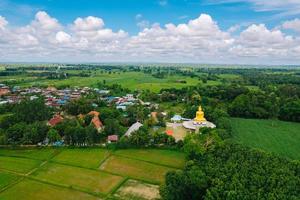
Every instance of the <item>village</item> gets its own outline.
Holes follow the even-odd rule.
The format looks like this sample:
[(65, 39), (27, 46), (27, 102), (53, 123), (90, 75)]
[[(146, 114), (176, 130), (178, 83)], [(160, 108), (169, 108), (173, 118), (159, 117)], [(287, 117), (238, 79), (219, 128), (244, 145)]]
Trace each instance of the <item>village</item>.
[[(134, 122), (124, 125), (126, 131), (122, 133), (106, 134), (106, 138), (105, 142), (110, 143), (114, 143), (119, 141), (120, 137), (129, 137), (145, 125), (146, 125), (151, 133), (160, 132), (164, 134), (168, 137), (174, 138), (175, 142), (182, 141), (187, 134), (196, 132), (199, 133), (199, 129), (204, 127), (215, 128), (215, 125), (205, 119), (201, 106), (195, 114), (195, 118), (191, 119), (183, 118), (178, 114), (168, 117), (168, 112), (159, 109), (160, 105), (156, 103), (146, 102), (138, 98), (139, 94), (127, 94), (120, 97), (111, 95), (111, 91), (107, 89), (103, 89), (87, 87), (77, 87), (61, 89), (58, 89), (52, 86), (42, 88), (38, 87), (21, 88), (17, 86), (13, 87), (9, 87), (3, 84), (0, 84), (0, 105), (13, 104), (11, 105), (18, 104), (26, 100), (33, 101), (38, 99), (42, 99), (47, 107), (51, 109), (52, 117), (47, 121), (47, 125), (51, 128), (54, 128), (65, 120), (75, 120), (80, 122), (84, 121), (88, 117), (89, 122), (86, 123), (94, 127), (98, 134), (103, 134), (105, 127), (105, 118), (103, 118), (101, 111), (99, 113), (99, 105), (96, 101), (100, 102), (109, 108), (116, 110), (122, 113), (122, 117), (126, 118), (128, 114), (127, 109), (137, 107), (144, 109), (143, 112), (146, 112), (146, 116), (140, 118), (136, 117)], [(85, 105), (89, 108), (86, 113), (72, 113), (68, 112), (68, 106), (71, 104), (89, 96), (89, 95), (93, 95), (92, 100), (84, 103), (91, 105)], [(60, 146), (65, 145), (64, 141), (64, 137), (56, 137), (60, 139), (53, 141), (46, 137), (44, 141), (37, 144), (40, 145), (49, 145)], [(88, 145), (86, 143), (82, 145)]]

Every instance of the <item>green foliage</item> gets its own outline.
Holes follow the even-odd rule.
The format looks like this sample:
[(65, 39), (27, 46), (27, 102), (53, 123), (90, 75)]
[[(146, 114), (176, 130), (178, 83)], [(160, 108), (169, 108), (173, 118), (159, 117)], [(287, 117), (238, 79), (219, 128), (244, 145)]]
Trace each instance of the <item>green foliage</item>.
[(47, 138), (48, 138), (50, 143), (53, 143), (57, 141), (61, 140), (61, 136), (59, 135), (58, 131), (54, 129), (50, 129), (47, 134)]
[(69, 114), (73, 115), (86, 114), (94, 109), (91, 102), (87, 99), (83, 98), (79, 98), (81, 99), (71, 101), (67, 104), (65, 105), (65, 109)]
[(10, 144), (16, 144), (14, 145), (23, 144), (36, 144), (43, 141), (45, 139), (48, 129), (48, 128), (45, 123), (46, 122), (36, 122), (32, 124), (26, 124), (22, 122), (21, 123), (17, 123), (10, 127), (6, 130), (6, 134), (7, 142)]
[(196, 159), (200, 157), (209, 149), (213, 149), (222, 142), (221, 139), (217, 133), (216, 130), (210, 130), (212, 131), (206, 130), (209, 132), (205, 134), (191, 134), (187, 135), (184, 139), (184, 146), (183, 148), (188, 157), (188, 159)]
[(25, 100), (20, 103), (16, 105), (13, 111), (14, 115), (14, 118), (15, 122), (21, 122), (32, 123), (36, 121), (42, 121), (47, 120), (51, 117), (51, 113), (49, 108), (45, 105), (45, 102), (41, 99), (37, 99), (35, 100)]
[(278, 113), (279, 107), (279, 103), (278, 98), (274, 95), (276, 94), (266, 94), (262, 92), (251, 92), (247, 94), (243, 94), (235, 98), (231, 105), (230, 104), (229, 111), (230, 115), (235, 117), (256, 118), (276, 118)]
[(182, 200), (187, 199), (191, 200), (196, 199), (198, 200), (203, 199), (204, 196), (208, 187), (208, 179), (205, 173), (196, 165), (191, 161), (187, 165), (183, 171), (172, 171), (167, 173), (165, 178), (166, 184), (160, 188), (160, 192), (163, 199), (174, 200)]
[(299, 99), (297, 100), (290, 101), (284, 104), (281, 109), (279, 114), (279, 118), (283, 120), (289, 121), (300, 122), (300, 101)]
[(299, 175), (300, 165), (298, 162), (294, 162), (243, 147), (239, 145), (231, 144), (219, 145), (214, 148), (210, 148), (204, 153), (197, 157), (195, 161), (188, 163), (186, 168), (181, 172), (169, 172), (166, 177), (166, 181), (165, 185), (161, 187), (161, 194), (164, 199), (172, 200), (187, 199), (237, 199), (235, 200), (243, 199), (247, 200), (258, 199), (299, 199), (300, 195), (300, 180)]
[(119, 121), (118, 121), (114, 119), (109, 118), (104, 121), (105, 128), (104, 129), (105, 136), (106, 135), (120, 135), (120, 136), (124, 134), (125, 130), (124, 127), (121, 126)]

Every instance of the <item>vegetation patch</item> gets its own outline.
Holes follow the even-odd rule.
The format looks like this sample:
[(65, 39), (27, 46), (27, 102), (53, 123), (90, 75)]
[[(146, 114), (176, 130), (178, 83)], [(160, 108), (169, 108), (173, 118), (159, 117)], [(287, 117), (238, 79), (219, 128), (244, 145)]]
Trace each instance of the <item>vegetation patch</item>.
[(135, 199), (144, 200), (151, 200), (160, 199), (159, 190), (159, 186), (145, 183), (139, 181), (133, 180), (129, 180), (115, 193), (114, 197), (115, 195), (118, 199), (129, 200)]
[(173, 169), (171, 168), (170, 168), (142, 161), (140, 161), (123, 157), (117, 156), (111, 156), (101, 165), (100, 169), (106, 171), (130, 177), (136, 179), (144, 180), (149, 182), (158, 183), (162, 183), (164, 180), (164, 175), (169, 171)]
[(26, 180), (19, 183), (13, 187), (1, 193), (0, 194), (0, 199), (11, 200), (19, 199), (26, 200), (31, 200), (35, 199), (42, 200), (54, 200), (52, 199), (61, 200), (83, 200), (81, 199), (90, 200), (99, 200), (100, 198), (92, 196), (88, 194), (74, 190), (58, 187), (30, 180)]
[(8, 157), (0, 156), (0, 168), (20, 173), (24, 173), (24, 174), (29, 172), (38, 166), (41, 162), (41, 161), (29, 159), (24, 158)]
[(32, 175), (36, 178), (44, 181), (53, 183), (60, 184), (70, 187), (79, 188), (90, 192), (99, 193), (107, 193), (111, 191), (121, 180), (122, 182), (122, 177), (117, 176), (98, 171), (75, 167), (68, 166), (57, 164), (50, 163), (45, 165), (38, 170)]
[(102, 149), (66, 149), (52, 159), (54, 161), (66, 164), (83, 167), (90, 168), (98, 168), (100, 164), (109, 154), (110, 153), (106, 150)]
[(232, 118), (231, 122), (233, 129), (233, 139), (238, 142), (251, 147), (258, 148), (281, 155), (287, 157), (294, 159), (300, 159), (300, 147), (299, 143), (300, 139), (300, 124), (298, 123), (286, 122), (280, 121), (266, 120), (246, 119)]
[(117, 155), (124, 156), (135, 159), (147, 161), (163, 165), (165, 165), (176, 168), (182, 168), (184, 167), (185, 159), (185, 154), (181, 152), (177, 151), (167, 150), (147, 149), (128, 149), (124, 150), (119, 150), (114, 153)]

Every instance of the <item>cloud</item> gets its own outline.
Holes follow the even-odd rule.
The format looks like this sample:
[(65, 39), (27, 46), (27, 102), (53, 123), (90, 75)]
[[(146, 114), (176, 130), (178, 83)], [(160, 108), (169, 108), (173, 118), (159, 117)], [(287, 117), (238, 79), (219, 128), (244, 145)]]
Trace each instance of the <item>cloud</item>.
[(168, 3), (168, 1), (166, 0), (159, 0), (158, 3), (160, 6), (166, 6)]
[(79, 31), (91, 31), (103, 28), (104, 27), (104, 23), (102, 19), (96, 17), (90, 16), (88, 17), (83, 19), (81, 18), (77, 18), (74, 22), (74, 29), (78, 30)]
[(0, 16), (0, 29), (2, 29), (3, 30), (6, 26), (8, 23), (4, 17)]
[(282, 25), (282, 28), (285, 29), (289, 29), (297, 32), (300, 33), (300, 19), (296, 18), (296, 19), (284, 22)]
[(60, 31), (56, 33), (56, 39), (58, 42), (59, 43), (69, 43), (71, 40), (71, 36), (69, 34), (62, 31)]
[(147, 20), (144, 20), (137, 22), (137, 26), (141, 29), (149, 28), (150, 24), (151, 23)]
[(139, 13), (139, 15), (138, 13), (135, 17), (136, 20), (141, 20), (143, 17), (143, 15)]
[(239, 3), (247, 3), (251, 4), (253, 9), (258, 12), (262, 12), (275, 11), (280, 12), (280, 16), (282, 16), (295, 15), (300, 14), (300, 1), (298, 0), (207, 0), (206, 3), (207, 4), (213, 5), (218, 4)]
[[(279, 30), (271, 30), (267, 29), (265, 25), (261, 24), (257, 25), (253, 24), (243, 31), (237, 39), (235, 45), (231, 48), (231, 52), (238, 56), (242, 56), (255, 57), (259, 58), (266, 57), (272, 58), (273, 57), (286, 57), (290, 56), (291, 50), (297, 46), (294, 38), (290, 36), (286, 36)], [(299, 42), (298, 45), (299, 47)]]
[(300, 38), (296, 35), (292, 36), (285, 33), (283, 30), (288, 29), (298, 30), (299, 19), (288, 21), (271, 29), (267, 28), (265, 24), (251, 24), (247, 26), (234, 26), (226, 30), (222, 30), (216, 21), (209, 14), (201, 14), (197, 18), (190, 20), (185, 23), (176, 24), (170, 23), (162, 25), (156, 23), (151, 25), (147, 23), (144, 24), (142, 16), (139, 19), (137, 23), (141, 23), (141, 31), (134, 35), (129, 35), (125, 30), (113, 30), (105, 26), (103, 19), (92, 16), (76, 18), (72, 24), (63, 25), (56, 19), (45, 12), (41, 11), (36, 14), (34, 19), (26, 26), (18, 27), (10, 26), (4, 17), (0, 17), (0, 59), (3, 61), (45, 61), (98, 62), (112, 61), (179, 62), (224, 63), (244, 63), (267, 64), (282, 63), (284, 64), (299, 63), (300, 45)]

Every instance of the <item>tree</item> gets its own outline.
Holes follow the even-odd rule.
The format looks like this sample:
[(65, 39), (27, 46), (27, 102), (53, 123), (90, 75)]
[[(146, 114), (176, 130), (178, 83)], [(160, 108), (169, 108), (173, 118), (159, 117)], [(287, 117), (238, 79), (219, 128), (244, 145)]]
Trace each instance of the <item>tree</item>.
[(160, 190), (161, 196), (162, 194), (163, 199), (172, 200), (182, 200), (187, 199), (191, 200), (195, 199), (200, 200), (205, 198), (206, 190), (209, 186), (208, 179), (205, 174), (198, 166), (193, 163), (195, 162), (189, 161), (183, 171), (172, 171), (167, 173), (165, 180), (165, 185), (161, 186)]
[(11, 144), (17, 145), (22, 143), (23, 136), (26, 129), (26, 124), (23, 122), (19, 123), (17, 123), (7, 129), (6, 132), (7, 141), (10, 145)]
[(49, 143), (53, 143), (57, 141), (61, 140), (61, 136), (59, 135), (58, 131), (54, 129), (50, 129), (47, 134), (47, 138), (49, 139)]
[(298, 122), (300, 122), (300, 100), (293, 100), (284, 104), (280, 109), (279, 118), (283, 120)]
[(16, 122), (21, 122), (32, 123), (36, 121), (42, 121), (47, 120), (51, 117), (51, 113), (50, 110), (45, 104), (44, 100), (40, 99), (35, 99), (37, 100), (24, 100), (20, 102), (22, 103), (17, 104), (14, 109), (13, 112), (14, 113)]
[(118, 121), (114, 119), (106, 119), (104, 122), (105, 127), (104, 129), (104, 133), (107, 135), (113, 135), (117, 134), (118, 135), (122, 135), (124, 131), (119, 122), (120, 121)]
[(83, 98), (79, 98), (81, 99), (70, 101), (67, 105), (66, 103), (65, 107), (64, 107), (67, 112), (72, 115), (86, 114), (94, 109), (91, 102), (87, 99)]
[(237, 144), (225, 143), (208, 149), (198, 157), (194, 157), (192, 161), (187, 162), (187, 166), (182, 171), (170, 172), (166, 174), (165, 185), (161, 187), (160, 193), (164, 199), (171, 200), (188, 199), (192, 200), (205, 199), (211, 200), (218, 199), (232, 199), (236, 200), (243, 199), (247, 200), (258, 199), (299, 199), (300, 195), (300, 183), (299, 174), (300, 166), (299, 162), (295, 162), (259, 151), (250, 149)]

